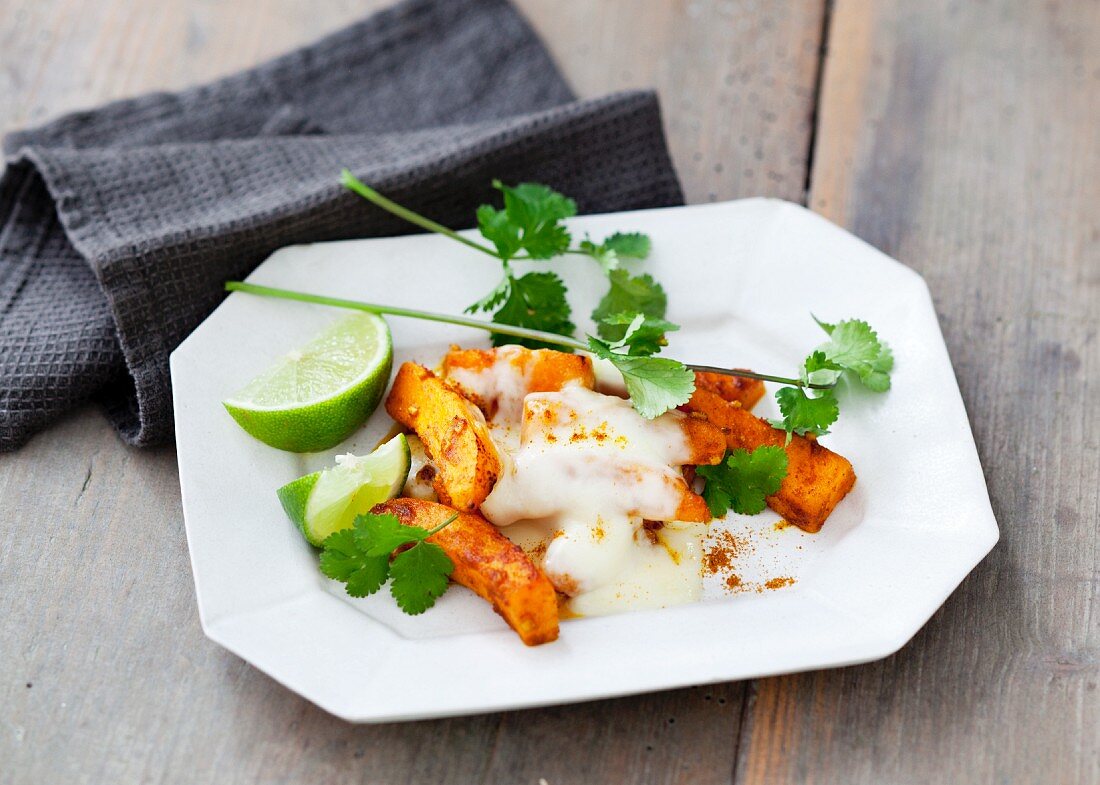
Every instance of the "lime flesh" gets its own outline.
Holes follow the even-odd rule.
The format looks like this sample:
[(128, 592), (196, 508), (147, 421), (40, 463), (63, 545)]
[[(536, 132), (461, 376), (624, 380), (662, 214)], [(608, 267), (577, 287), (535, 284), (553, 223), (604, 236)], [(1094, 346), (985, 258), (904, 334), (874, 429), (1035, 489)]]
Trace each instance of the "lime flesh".
[(321, 546), (326, 538), (334, 532), (351, 527), (356, 516), (370, 511), (373, 506), (394, 497), (400, 493), (407, 479), (411, 461), (410, 449), (405, 434), (399, 434), (363, 458), (349, 454), (338, 456), (334, 467), (303, 476), (279, 488), (276, 493), (285, 511), (312, 545)]
[(350, 436), (378, 406), (387, 384), (393, 361), (391, 336), (385, 321), (376, 315), (363, 313), (342, 319), (301, 349), (290, 352), (223, 404), (229, 413), (246, 432), (270, 446), (294, 452), (312, 452), (328, 449)]

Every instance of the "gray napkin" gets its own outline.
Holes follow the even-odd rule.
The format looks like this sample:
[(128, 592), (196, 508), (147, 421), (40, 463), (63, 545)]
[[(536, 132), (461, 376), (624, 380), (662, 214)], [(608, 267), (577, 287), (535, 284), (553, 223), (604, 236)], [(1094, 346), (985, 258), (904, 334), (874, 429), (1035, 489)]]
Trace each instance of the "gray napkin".
[(493, 200), (490, 179), (542, 181), (575, 198), (581, 211), (594, 212), (679, 204), (683, 197), (665, 145), (656, 98), (650, 93), (629, 93), (577, 102), (536, 36), (505, 0), (410, 0), (311, 45), (234, 76), (177, 93), (157, 93), (65, 116), (40, 128), (10, 134), (3, 142), (8, 165), (0, 181), (0, 451), (12, 450), (81, 401), (99, 399), (124, 440), (137, 446), (164, 443), (173, 437), (168, 356), (223, 298), (223, 281), (244, 276), (274, 250), (286, 244), (405, 233), (410, 227), (342, 189), (337, 178), (343, 166), (397, 200), (450, 226), (470, 226), (476, 204)]

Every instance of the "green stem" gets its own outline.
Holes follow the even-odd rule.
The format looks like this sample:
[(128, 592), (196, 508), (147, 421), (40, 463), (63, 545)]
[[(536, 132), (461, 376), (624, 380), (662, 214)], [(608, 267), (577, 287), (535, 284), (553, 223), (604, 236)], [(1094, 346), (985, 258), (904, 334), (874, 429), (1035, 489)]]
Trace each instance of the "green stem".
[[(231, 280), (225, 284), (225, 290), (232, 292), (237, 291), (257, 295), (355, 310), (371, 313), (418, 319), (467, 327), (560, 346), (577, 351), (588, 351), (589, 347), (576, 339), (552, 333), (460, 316), (370, 303), (302, 292)], [(813, 389), (829, 389), (836, 385), (806, 384), (799, 379), (757, 373), (739, 369), (728, 369), (705, 365), (685, 364), (689, 370), (757, 379)]]
[(696, 371), (736, 376), (755, 379), (811, 389), (831, 389), (835, 387), (836, 383), (828, 384), (806, 383), (800, 379), (759, 373), (741, 369), (727, 369), (704, 365), (687, 365), (691, 369)]
[(341, 181), (344, 186), (353, 191), (382, 209), (428, 231), (444, 235), (461, 243), (498, 259), (502, 258), (496, 251), (471, 240), (444, 226), (406, 208), (388, 199), (356, 178), (347, 168), (341, 171)]
[[(513, 261), (548, 261), (544, 259), (534, 259), (529, 255), (524, 253), (520, 253), (510, 257)], [(593, 258), (592, 255), (584, 251), (577, 249), (565, 249), (567, 250), (561, 251), (559, 255), (580, 255)]]
[(587, 351), (588, 346), (575, 339), (551, 333), (461, 316), (389, 306), (312, 294), (243, 282), (232, 281), (225, 284), (226, 291), (237, 291), (264, 296), (336, 307), (373, 313), (431, 321), (478, 329), (525, 339), (550, 343), (576, 350)]

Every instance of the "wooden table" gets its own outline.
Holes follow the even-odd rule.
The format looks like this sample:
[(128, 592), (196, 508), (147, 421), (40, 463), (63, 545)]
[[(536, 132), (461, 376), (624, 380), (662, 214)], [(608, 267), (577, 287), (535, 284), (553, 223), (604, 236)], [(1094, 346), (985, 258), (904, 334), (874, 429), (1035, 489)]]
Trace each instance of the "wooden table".
[[(563, 707), (412, 724), (357, 728), (330, 717), (203, 637), (196, 613), (172, 449), (137, 451), (123, 446), (96, 411), (81, 411), (0, 461), (0, 782), (428, 782), (851, 783), (1100, 783), (1100, 3), (823, 0), (703, 2), (524, 0), (519, 3), (545, 37), (571, 82), (584, 96), (649, 84), (660, 88), (671, 146), (691, 202), (766, 194), (802, 202), (921, 272), (931, 287), (983, 461), (1003, 540), (910, 644), (885, 661), (864, 666)], [(1, 0), (0, 7), (0, 124), (7, 130), (116, 97), (209, 79), (314, 38), (383, 4), (375, 0), (161, 0)]]

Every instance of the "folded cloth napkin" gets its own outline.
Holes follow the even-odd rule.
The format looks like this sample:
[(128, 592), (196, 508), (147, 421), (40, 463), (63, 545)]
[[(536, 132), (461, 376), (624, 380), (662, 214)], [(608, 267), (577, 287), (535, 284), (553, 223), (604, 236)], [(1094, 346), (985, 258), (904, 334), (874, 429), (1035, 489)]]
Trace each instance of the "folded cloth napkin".
[(99, 399), (124, 440), (137, 446), (165, 443), (173, 437), (168, 355), (222, 300), (225, 280), (244, 276), (274, 250), (287, 244), (404, 233), (411, 228), (343, 189), (337, 179), (343, 166), (401, 202), (447, 225), (469, 226), (477, 204), (492, 200), (490, 179), (542, 181), (575, 198), (581, 211), (594, 212), (680, 204), (683, 197), (664, 142), (656, 96), (642, 91), (577, 102), (536, 36), (506, 0), (410, 0), (315, 43), (243, 73), (177, 93), (157, 93), (65, 116), (40, 128), (10, 134), (3, 142), (8, 165), (0, 182), (0, 451), (11, 450), (82, 401)]

